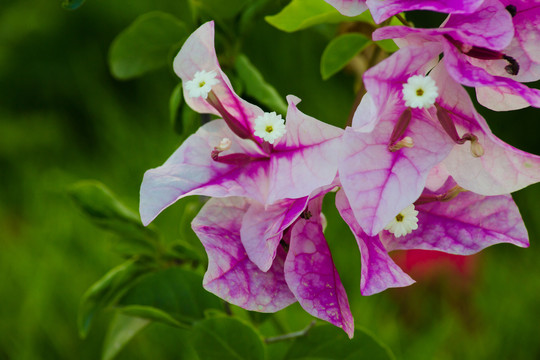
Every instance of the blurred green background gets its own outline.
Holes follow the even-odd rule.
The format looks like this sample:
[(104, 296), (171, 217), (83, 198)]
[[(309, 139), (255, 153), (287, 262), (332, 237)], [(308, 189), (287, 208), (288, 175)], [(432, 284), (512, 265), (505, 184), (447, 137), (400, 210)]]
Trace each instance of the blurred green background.
[[(101, 315), (85, 340), (79, 339), (76, 324), (77, 307), (85, 290), (111, 268), (123, 260), (115, 249), (116, 237), (95, 227), (80, 213), (67, 194), (68, 187), (80, 179), (96, 179), (106, 184), (126, 203), (136, 210), (140, 183), (145, 170), (160, 165), (180, 143), (181, 137), (174, 132), (169, 120), (168, 105), (170, 94), (178, 82), (170, 66), (135, 80), (119, 81), (111, 76), (107, 63), (108, 49), (114, 38), (138, 16), (153, 10), (166, 11), (189, 23), (191, 19), (183, 0), (89, 0), (77, 11), (66, 11), (54, 0), (3, 0), (0, 5), (0, 250), (0, 359), (99, 359), (109, 315)], [(540, 359), (540, 185), (535, 185), (514, 194), (529, 230), (531, 245), (528, 250), (500, 244), (468, 259), (469, 272), (440, 271), (405, 289), (390, 290), (378, 295), (363, 297), (359, 294), (360, 259), (354, 240), (328, 198), (325, 205), (329, 223), (327, 237), (349, 297), (357, 325), (367, 329), (390, 347), (399, 359)], [(321, 80), (318, 61), (336, 26), (321, 26), (291, 34), (282, 33), (260, 20), (243, 40), (242, 49), (281, 95), (294, 94), (305, 100), (300, 104), (303, 111), (324, 121), (344, 127), (354, 97), (352, 76), (342, 72), (326, 81)], [(527, 109), (510, 113), (484, 112), (495, 133), (504, 140), (526, 151), (540, 155), (538, 110)], [(184, 332), (154, 325), (133, 340), (120, 357), (125, 359), (180, 358)], [(165, 211), (156, 222), (158, 228), (172, 237), (180, 236), (178, 223), (182, 204)], [(296, 304), (276, 315), (290, 324), (291, 331), (303, 328), (311, 319)], [(276, 2), (274, 14), (286, 1)]]

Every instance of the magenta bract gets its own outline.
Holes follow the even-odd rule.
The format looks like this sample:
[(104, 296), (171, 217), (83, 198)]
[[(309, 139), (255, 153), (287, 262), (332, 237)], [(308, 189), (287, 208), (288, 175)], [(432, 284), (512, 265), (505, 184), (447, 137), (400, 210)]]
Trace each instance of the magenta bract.
[[(197, 71), (216, 71), (220, 82), (212, 87), (212, 95), (207, 99), (190, 97), (185, 91), (186, 102), (196, 111), (221, 115), (224, 120), (214, 120), (202, 126), (194, 135), (190, 136), (162, 166), (146, 171), (141, 188), (140, 212), (144, 225), (148, 224), (165, 208), (184, 196), (193, 195), (202, 195), (218, 197), (241, 196), (252, 198), (267, 206), (283, 199), (295, 199), (307, 196), (315, 189), (330, 184), (335, 177), (341, 153), (340, 149), (343, 130), (317, 120), (302, 113), (296, 106), (301, 101), (292, 95), (287, 97), (289, 105), (285, 125), (286, 133), (272, 144), (254, 135), (254, 120), (264, 112), (256, 106), (248, 103), (235, 94), (226, 76), (219, 67), (213, 46), (213, 21), (203, 25), (189, 37), (175, 60), (174, 67), (184, 83), (192, 79)], [(231, 143), (227, 149), (218, 148), (224, 139)]]
[[(209, 266), (204, 278), (203, 287), (227, 301), (249, 310), (268, 312), (274, 312), (298, 300), (300, 304), (308, 313), (342, 328), (352, 338), (354, 331), (354, 324), (345, 291), (333, 262), (330, 251), (323, 234), (321, 214), (322, 195), (309, 202), (302, 215), (289, 227), (285, 230), (286, 234), (278, 240), (277, 254), (268, 271), (264, 272), (250, 261), (240, 238), (242, 223), (250, 218), (250, 208), (254, 206), (260, 209), (260, 204), (248, 199), (236, 197), (210, 199), (193, 221), (192, 227), (202, 242), (208, 254)], [(268, 217), (272, 217), (276, 211), (266, 213)]]

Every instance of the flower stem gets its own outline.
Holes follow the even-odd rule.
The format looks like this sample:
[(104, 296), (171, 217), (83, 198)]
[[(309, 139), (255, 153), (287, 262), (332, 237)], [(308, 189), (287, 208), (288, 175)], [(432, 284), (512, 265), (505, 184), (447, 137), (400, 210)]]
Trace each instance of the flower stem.
[(264, 340), (266, 344), (274, 343), (276, 342), (288, 340), (300, 337), (307, 335), (307, 334), (311, 328), (315, 326), (316, 322), (314, 319), (311, 323), (302, 330), (299, 331), (273, 337), (269, 337)]
[(411, 27), (411, 24), (400, 14), (396, 14), (395, 16), (402, 24), (406, 26)]

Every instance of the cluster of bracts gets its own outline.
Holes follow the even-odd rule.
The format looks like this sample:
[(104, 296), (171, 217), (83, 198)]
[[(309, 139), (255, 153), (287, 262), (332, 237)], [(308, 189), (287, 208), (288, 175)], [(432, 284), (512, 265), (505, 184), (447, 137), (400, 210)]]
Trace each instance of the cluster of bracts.
[(473, 254), (490, 245), (503, 242), (528, 247), (527, 231), (510, 193), (540, 180), (540, 157), (516, 149), (494, 136), (462, 85), (475, 89), (479, 104), (494, 110), (513, 110), (529, 106), (540, 107), (540, 91), (522, 84), (540, 79), (540, 0), (511, 0), (412, 1), (404, 0), (325, 0), (346, 15), (356, 15), (369, 8), (377, 23), (406, 10), (433, 10), (451, 14), (439, 28), (426, 29), (397, 26), (381, 27), (373, 33), (373, 40), (393, 39), (401, 49), (363, 74), (366, 92), (354, 115), (352, 125), (343, 130), (306, 115), (297, 108), (300, 99), (289, 95), (286, 120), (274, 112), (267, 113), (236, 95), (214, 52), (214, 22), (203, 24), (187, 40), (174, 61), (174, 70), (182, 80), (186, 102), (194, 111), (220, 116), (202, 126), (180, 146), (162, 166), (146, 171), (141, 189), (140, 213), (145, 226), (170, 204), (188, 195), (211, 196), (191, 225), (207, 251), (209, 263), (203, 287), (229, 302), (249, 310), (275, 312), (297, 301), (307, 312), (340, 327), (352, 337), (354, 325), (347, 298), (323, 233), (327, 221), (321, 211), (324, 195), (335, 191), (336, 207), (356, 238), (361, 254), (361, 294), (370, 295), (392, 287), (408, 286), (414, 281), (397, 266), (387, 252), (399, 249), (424, 249), (464, 255)]

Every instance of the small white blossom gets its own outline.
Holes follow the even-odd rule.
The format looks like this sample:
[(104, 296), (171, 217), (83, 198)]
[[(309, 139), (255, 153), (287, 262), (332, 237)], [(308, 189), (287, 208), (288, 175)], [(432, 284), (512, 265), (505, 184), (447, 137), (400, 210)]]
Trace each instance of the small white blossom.
[(418, 228), (418, 219), (417, 217), (419, 211), (415, 210), (413, 203), (399, 213), (384, 229), (389, 231), (391, 233), (396, 237), (404, 236), (410, 233)]
[(281, 116), (276, 114), (276, 112), (272, 112), (270, 113), (265, 113), (255, 119), (254, 134), (259, 137), (271, 144), (272, 144), (278, 139), (282, 137), (286, 132), (286, 128), (284, 120)]
[(412, 108), (428, 108), (435, 104), (434, 103), (439, 95), (437, 87), (434, 80), (429, 76), (414, 75), (409, 78), (406, 84), (403, 84), (402, 94), (405, 101), (405, 105)]
[(194, 77), (192, 80), (185, 82), (184, 86), (188, 93), (189, 97), (201, 97), (204, 99), (206, 99), (213, 86), (219, 83), (219, 79), (216, 79), (217, 75), (216, 71), (212, 71), (208, 72), (203, 70), (195, 73)]

